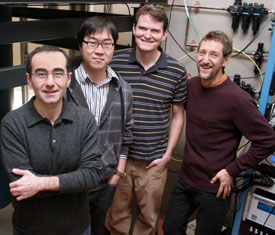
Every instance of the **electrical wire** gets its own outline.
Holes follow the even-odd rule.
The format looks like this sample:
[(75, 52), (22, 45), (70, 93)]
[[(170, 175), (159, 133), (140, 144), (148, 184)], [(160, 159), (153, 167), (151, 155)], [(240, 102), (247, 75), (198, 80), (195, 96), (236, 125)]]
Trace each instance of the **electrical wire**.
[[(261, 74), (260, 74), (258, 74), (258, 75), (250, 77), (241, 77), (242, 81), (244, 79), (253, 79), (261, 76)], [(234, 77), (230, 76), (228, 76), (229, 78), (234, 79)], [(262, 73), (262, 75), (265, 75), (265, 71), (264, 73)]]
[(189, 13), (188, 7), (187, 0), (184, 0), (184, 5), (187, 16), (189, 20), (190, 21), (193, 28), (198, 35), (200, 39), (204, 36), (203, 35), (193, 21), (193, 20)]
[[(194, 59), (188, 54), (191, 54), (187, 52), (179, 43), (175, 38), (172, 33), (171, 33), (169, 29), (170, 25), (172, 12), (174, 4), (174, 0), (173, 0), (172, 4), (170, 6), (170, 12), (169, 16), (168, 25), (167, 29), (169, 34), (173, 40), (174, 40), (177, 45), (186, 55), (187, 56), (192, 60), (195, 62), (197, 61)], [(165, 44), (165, 52), (166, 50), (167, 43), (167, 39), (166, 37)]]
[(173, 160), (178, 162), (182, 162), (182, 159), (180, 159), (173, 157), (174, 156), (178, 156), (180, 158), (184, 157), (183, 156), (179, 154), (185, 151), (184, 150), (183, 148), (182, 150), (178, 151), (173, 154), (172, 158)]
[(197, 50), (193, 51), (177, 59), (178, 61), (182, 60), (187, 57), (188, 57), (188, 54), (190, 56), (195, 53), (197, 53)]
[(269, 22), (268, 20), (261, 29), (261, 30), (258, 31), (256, 35), (254, 35), (254, 36), (250, 42), (241, 50), (236, 54), (233, 56), (233, 58), (236, 57), (245, 51), (254, 41), (263, 30)]
[(178, 42), (169, 30), (168, 32), (172, 38), (176, 43), (179, 48), (192, 60), (195, 62), (196, 62), (196, 60), (190, 56), (188, 52), (186, 52), (183, 48)]
[(269, 213), (263, 225), (264, 226), (265, 226), (270, 216), (272, 215), (275, 208), (275, 204), (272, 209)]
[(124, 3), (126, 6), (128, 10), (129, 16), (131, 16), (131, 13), (129, 5), (126, 3)]
[[(234, 205), (234, 209), (230, 209), (228, 210), (234, 213), (233, 217), (234, 216), (235, 219), (235, 215), (237, 211), (238, 213), (239, 209), (240, 211), (241, 203), (237, 203), (239, 200), (240, 202), (240, 194), (238, 193), (236, 193), (236, 196), (234, 204), (237, 204), (235, 205)], [(232, 220), (234, 221), (234, 219)]]
[[(259, 72), (262, 81), (263, 83), (263, 74), (261, 70), (254, 60), (248, 55), (243, 51), (248, 47), (248, 46), (252, 44), (252, 43), (263, 29), (264, 29), (268, 22), (267, 20), (267, 22), (262, 28), (262, 29), (257, 32), (257, 33), (244, 49), (240, 50), (236, 48), (232, 48), (237, 51), (239, 52), (234, 56), (235, 58), (238, 54), (242, 54), (249, 58), (256, 67)], [(194, 28), (197, 33), (199, 33), (199, 36), (202, 37), (203, 37), (203, 35), (193, 21), (189, 13), (187, 6), (187, 0), (184, 0), (184, 3), (187, 16), (191, 23), (191, 24)], [(194, 59), (187, 54), (183, 48), (182, 49), (185, 53), (185, 54), (189, 56), (189, 58), (192, 58), (193, 61), (195, 61)], [(170, 35), (173, 35), (170, 33), (169, 31)], [(176, 41), (173, 37), (172, 38)], [(178, 45), (179, 47), (179, 44)]]
[[(171, 19), (172, 12), (174, 4), (174, 1), (176, 0), (173, 0), (173, 1), (170, 7), (170, 12), (168, 20), (168, 24), (167, 29), (169, 31)], [(167, 38), (166, 36), (165, 45), (165, 51), (166, 53), (167, 43)]]
[(275, 117), (275, 113), (273, 114), (272, 114), (270, 118), (267, 120), (270, 121)]
[(239, 147), (237, 151), (241, 150), (243, 148), (251, 142), (248, 140), (247, 140), (245, 144), (244, 144), (240, 147)]
[(173, 160), (177, 162), (182, 162), (184, 160), (180, 159), (179, 159), (172, 157), (172, 161)]
[(251, 60), (251, 61), (255, 66), (259, 72), (262, 82), (263, 82), (264, 78), (263, 80), (263, 74), (261, 70), (254, 60), (252, 59), (254, 58), (252, 58), (243, 51), (242, 52), (238, 49), (236, 48), (232, 48), (237, 51), (238, 51), (244, 55)]
[(265, 157), (264, 162), (265, 162), (270, 166), (274, 167), (273, 166), (273, 164), (266, 158)]
[(238, 156), (243, 152), (244, 148), (250, 141), (248, 140), (246, 140), (245, 144), (238, 149), (237, 156)]

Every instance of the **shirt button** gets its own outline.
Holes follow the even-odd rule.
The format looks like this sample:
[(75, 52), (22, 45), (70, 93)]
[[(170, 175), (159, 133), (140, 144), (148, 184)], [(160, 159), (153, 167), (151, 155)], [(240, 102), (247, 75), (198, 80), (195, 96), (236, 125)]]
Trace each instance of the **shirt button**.
[(55, 138), (53, 141), (52, 139), (52, 143), (55, 144), (56, 142)]

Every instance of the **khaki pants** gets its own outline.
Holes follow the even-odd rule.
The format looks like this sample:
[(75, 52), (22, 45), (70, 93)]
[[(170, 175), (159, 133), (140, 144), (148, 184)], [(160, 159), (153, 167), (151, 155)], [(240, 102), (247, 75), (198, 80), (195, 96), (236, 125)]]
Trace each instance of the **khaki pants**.
[(132, 220), (132, 207), (135, 202), (135, 198), (139, 209), (137, 217), (134, 226), (133, 235), (154, 235), (156, 230), (157, 221), (164, 189), (167, 176), (167, 167), (155, 166), (149, 169), (145, 169), (149, 162), (135, 161), (137, 160), (127, 159), (126, 168), (127, 176), (121, 179), (116, 190), (114, 198), (111, 207), (108, 220), (107, 225), (112, 235), (127, 235), (129, 232)]

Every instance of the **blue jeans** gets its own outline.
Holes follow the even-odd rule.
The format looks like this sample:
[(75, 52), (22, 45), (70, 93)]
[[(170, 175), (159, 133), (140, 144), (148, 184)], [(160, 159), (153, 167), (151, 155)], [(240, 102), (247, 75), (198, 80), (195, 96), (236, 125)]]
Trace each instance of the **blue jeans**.
[(91, 228), (89, 224), (88, 228), (80, 235), (91, 235)]
[(216, 198), (216, 194), (208, 193), (200, 191), (194, 188), (189, 185), (185, 184), (181, 177), (178, 177), (171, 194), (163, 225), (164, 235), (185, 235), (188, 223), (188, 219), (197, 208), (198, 210), (196, 221), (195, 235), (203, 235), (208, 234), (215, 235), (219, 235), (221, 232), (224, 220), (230, 205), (231, 196), (225, 199), (220, 198)]
[(109, 233), (105, 226), (105, 222), (106, 214), (108, 211), (111, 205), (116, 187), (117, 186), (108, 185), (102, 189), (95, 191), (91, 191), (89, 194), (90, 216), (91, 214), (91, 229), (92, 235), (108, 235)]

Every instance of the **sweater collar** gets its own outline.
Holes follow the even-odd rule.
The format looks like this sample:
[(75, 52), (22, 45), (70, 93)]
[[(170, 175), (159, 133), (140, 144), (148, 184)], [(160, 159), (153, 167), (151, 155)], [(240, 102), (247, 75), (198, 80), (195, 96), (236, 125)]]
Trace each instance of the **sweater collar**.
[[(26, 114), (27, 123), (28, 127), (30, 127), (42, 121), (45, 121), (50, 123), (48, 119), (47, 118), (43, 118), (37, 111), (34, 105), (35, 96), (33, 96), (30, 101), (26, 104), (28, 107), (28, 111)], [(73, 104), (68, 104), (68, 103), (63, 97), (63, 105), (62, 110), (60, 115), (57, 119), (55, 123), (58, 123), (62, 121), (62, 120), (73, 121), (73, 113), (71, 110), (71, 106), (69, 106)]]

